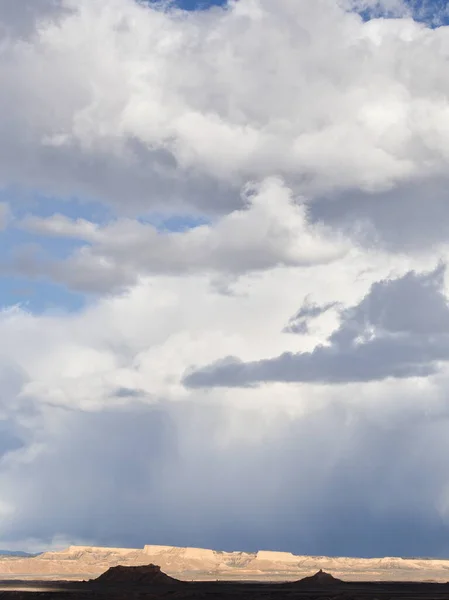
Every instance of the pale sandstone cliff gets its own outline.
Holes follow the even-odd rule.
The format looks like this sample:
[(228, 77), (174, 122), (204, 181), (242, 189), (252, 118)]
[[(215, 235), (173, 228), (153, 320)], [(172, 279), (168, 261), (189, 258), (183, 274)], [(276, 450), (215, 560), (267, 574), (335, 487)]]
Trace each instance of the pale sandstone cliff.
[(413, 581), (432, 580), (444, 582), (449, 581), (449, 560), (405, 559), (392, 557), (374, 559), (298, 556), (284, 552), (260, 551), (256, 553), (234, 552), (224, 552), (205, 549), (147, 545), (141, 549), (106, 548), (82, 546), (71, 546), (65, 550), (57, 552), (47, 552), (31, 558), (0, 557), (0, 579), (13, 578), (42, 579), (93, 579), (116, 565), (133, 566), (155, 564), (172, 577), (188, 580), (197, 579), (247, 579), (296, 580), (322, 569), (341, 579), (350, 580), (403, 580)]

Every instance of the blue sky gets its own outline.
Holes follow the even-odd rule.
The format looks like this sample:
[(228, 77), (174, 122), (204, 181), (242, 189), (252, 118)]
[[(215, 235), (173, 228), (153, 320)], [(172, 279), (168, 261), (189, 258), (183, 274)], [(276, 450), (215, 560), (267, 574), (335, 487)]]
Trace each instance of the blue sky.
[[(405, 0), (407, 5), (411, 8), (414, 19), (425, 23), (432, 27), (433, 27), (449, 24), (449, 13), (447, 9), (448, 3), (444, 0)], [(383, 16), (381, 12), (375, 10), (373, 15), (374, 17)], [(367, 18), (371, 15), (365, 10), (362, 15)]]
[(183, 9), (188, 10), (194, 10), (200, 8), (206, 8), (212, 6), (219, 6), (225, 4), (225, 0), (212, 0), (214, 1), (206, 0), (202, 1), (192, 0), (180, 0), (176, 3)]
[[(37, 260), (54, 257), (61, 259), (67, 258), (75, 249), (82, 245), (79, 241), (67, 238), (42, 236), (28, 231), (20, 227), (19, 222), (26, 216), (31, 214), (46, 217), (56, 214), (61, 214), (73, 219), (83, 218), (100, 224), (108, 221), (111, 217), (111, 212), (103, 204), (85, 199), (49, 197), (37, 190), (24, 190), (14, 186), (0, 191), (0, 202), (6, 202), (12, 207), (10, 224), (0, 235), (0, 255), (4, 264), (14, 262), (22, 252), (35, 256)], [(48, 280), (15, 273), (13, 267), (8, 269), (0, 278), (0, 305), (4, 307), (18, 304), (28, 311), (39, 313), (43, 312), (72, 311), (81, 309), (89, 299), (68, 289), (64, 286)]]
[[(436, 18), (439, 25), (447, 24), (449, 21), (449, 15), (447, 10), (448, 2), (445, 0), (406, 0), (407, 4), (412, 8), (415, 19), (434, 24)], [(207, 8), (211, 6), (219, 6), (225, 4), (227, 0), (205, 0), (201, 1), (195, 0), (178, 0), (177, 5), (186, 10), (194, 10), (200, 8)], [(369, 17), (369, 13), (363, 12), (364, 16)], [(378, 12), (375, 16), (379, 16)]]

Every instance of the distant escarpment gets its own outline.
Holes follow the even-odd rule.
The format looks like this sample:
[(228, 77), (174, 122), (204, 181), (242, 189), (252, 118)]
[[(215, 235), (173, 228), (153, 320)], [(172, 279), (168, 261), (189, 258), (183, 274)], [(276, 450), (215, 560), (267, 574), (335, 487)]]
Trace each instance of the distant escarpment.
[(432, 580), (446, 583), (449, 579), (449, 560), (437, 559), (385, 557), (381, 558), (362, 558), (295, 555), (287, 552), (261, 550), (257, 552), (234, 551), (230, 552), (199, 548), (147, 545), (143, 548), (112, 548), (81, 546), (71, 546), (65, 550), (47, 552), (31, 558), (12, 556), (0, 557), (0, 579), (59, 580), (83, 580), (96, 578), (110, 568), (120, 565), (128, 567), (159, 565), (164, 573), (181, 581), (216, 580), (233, 581), (256, 580), (286, 582), (296, 582), (321, 569), (320, 580), (328, 573), (347, 582), (358, 581), (415, 581)]

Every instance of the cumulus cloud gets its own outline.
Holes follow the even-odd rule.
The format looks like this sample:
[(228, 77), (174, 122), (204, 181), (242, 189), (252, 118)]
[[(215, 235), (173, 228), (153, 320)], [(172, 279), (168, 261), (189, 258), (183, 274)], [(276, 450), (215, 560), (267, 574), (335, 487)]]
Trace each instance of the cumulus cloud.
[(30, 216), (21, 222), (21, 228), (41, 235), (69, 237), (86, 243), (66, 261), (31, 265), (36, 276), (41, 271), (73, 287), (91, 290), (113, 289), (128, 284), (144, 274), (188, 273), (194, 271), (222, 272), (237, 275), (245, 272), (263, 270), (281, 266), (307, 266), (335, 261), (349, 251), (349, 245), (339, 236), (319, 225), (309, 226), (306, 206), (302, 200), (295, 201), (290, 190), (279, 180), (269, 178), (258, 185), (247, 186), (244, 191), (245, 207), (229, 214), (212, 224), (200, 225), (182, 232), (158, 231), (155, 226), (129, 219), (120, 219), (103, 227), (82, 219), (72, 220), (61, 215), (44, 218)]
[[(432, 29), (412, 19), (410, 5), (399, 1), (340, 1), (244, 0), (208, 11), (185, 13), (131, 0), (116, 0), (107, 6), (101, 1), (40, 0), (19, 11), (6, 0), (0, 6), (9, 34), (5, 34), (0, 57), (2, 84), (1, 111), (9, 117), (1, 121), (0, 180), (4, 185), (36, 186), (47, 193), (65, 196), (81, 195), (101, 200), (127, 216), (161, 210), (171, 213), (193, 207), (211, 217), (237, 210), (244, 202), (237, 191), (248, 182), (274, 175), (284, 178), (287, 186), (310, 201), (311, 217), (342, 229), (368, 244), (383, 242), (390, 249), (410, 250), (444, 242), (449, 216), (446, 209), (446, 96), (448, 84), (445, 68), (446, 26)], [(115, 278), (126, 279), (126, 274), (107, 261), (96, 266), (111, 271), (100, 286), (109, 287)], [(401, 18), (364, 21), (354, 10), (375, 15), (390, 15)], [(400, 230), (391, 224), (400, 218)], [(353, 226), (361, 220), (365, 224), (361, 229)]]
[[(364, 23), (346, 2), (274, 0), (231, 2), (226, 8), (188, 14), (162, 10), (130, 0), (65, 2), (61, 4), (68, 9), (58, 20), (41, 17), (30, 42), (23, 43), (20, 38), (6, 38), (0, 62), (2, 81), (2, 111), (10, 116), (2, 125), (1, 178), (6, 181), (30, 182), (51, 189), (85, 191), (117, 204), (125, 194), (130, 203), (157, 203), (160, 192), (170, 195), (172, 202), (184, 200), (214, 210), (224, 206), (217, 185), (240, 185), (250, 179), (278, 173), (304, 191), (316, 194), (347, 188), (382, 190), (400, 182), (447, 174), (446, 95), (449, 80), (444, 76), (446, 28), (430, 29), (410, 19), (376, 19)], [(192, 185), (216, 191), (208, 197), (192, 194)]]
[[(442, 289), (444, 269), (440, 267), (432, 273), (421, 275), (411, 272), (398, 279), (375, 282), (368, 293), (358, 305), (344, 310), (339, 328), (329, 336), (326, 344), (319, 345), (310, 352), (294, 354), (286, 352), (277, 358), (247, 363), (230, 357), (214, 365), (193, 372), (185, 378), (186, 385), (195, 386), (241, 386), (270, 381), (338, 383), (379, 380), (389, 377), (407, 378), (427, 376), (437, 371), (439, 361), (447, 361), (449, 357), (449, 307)], [(307, 307), (298, 313), (307, 312)]]

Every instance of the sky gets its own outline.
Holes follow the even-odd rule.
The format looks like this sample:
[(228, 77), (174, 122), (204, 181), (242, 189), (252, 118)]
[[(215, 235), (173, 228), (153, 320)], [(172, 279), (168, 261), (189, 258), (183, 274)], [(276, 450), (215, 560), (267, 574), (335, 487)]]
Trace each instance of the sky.
[(316, 555), (449, 557), (449, 244), (449, 20), (446, 2), (390, 0), (240, 0), (226, 3), (161, 3), (127, 0), (0, 0), (0, 501), (0, 548), (34, 551), (73, 544), (133, 547), (155, 544), (252, 551), (266, 549)]

